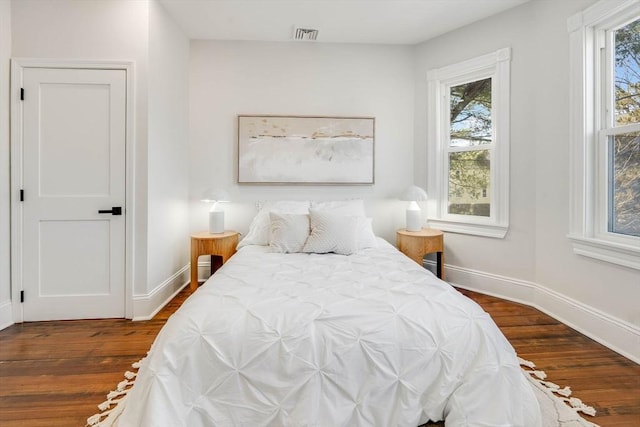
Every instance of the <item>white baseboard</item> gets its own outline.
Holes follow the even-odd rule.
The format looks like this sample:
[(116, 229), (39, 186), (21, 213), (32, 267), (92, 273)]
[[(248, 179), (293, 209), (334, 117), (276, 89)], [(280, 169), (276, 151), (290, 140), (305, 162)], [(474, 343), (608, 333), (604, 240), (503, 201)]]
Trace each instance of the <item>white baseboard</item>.
[(189, 265), (186, 265), (148, 294), (144, 295), (134, 295), (133, 300), (133, 321), (147, 320), (151, 319), (189, 283)]
[[(147, 295), (135, 295), (133, 298), (133, 320), (138, 321), (151, 319), (186, 286), (188, 286), (190, 281), (189, 270), (189, 265), (186, 265)], [(0, 330), (4, 329), (14, 324), (12, 309), (12, 303), (9, 299), (8, 301), (0, 302)], [(210, 264), (207, 262), (198, 263), (199, 276), (200, 280), (206, 280), (209, 276)]]
[(202, 281), (206, 281), (211, 275), (210, 271), (211, 267), (211, 263), (208, 261), (203, 261), (198, 263), (198, 280), (202, 282)]
[[(157, 287), (150, 293), (146, 295), (136, 295), (133, 299), (133, 310), (134, 314), (132, 320), (137, 321), (146, 320), (150, 320), (185, 287), (190, 284), (190, 265), (186, 265)], [(200, 281), (206, 280), (210, 275), (210, 262), (198, 262), (198, 277)]]
[(529, 306), (533, 306), (534, 299), (537, 285), (535, 283), (465, 268), (449, 265), (445, 265), (445, 280), (455, 286), (493, 296), (524, 304)]
[(14, 324), (13, 314), (12, 309), (12, 300), (8, 300), (0, 303), (0, 330), (4, 329)]
[(536, 302), (533, 306), (555, 318), (565, 324), (640, 365), (640, 328), (608, 314), (574, 300), (545, 287), (539, 286), (536, 293)]
[(545, 313), (636, 363), (640, 363), (640, 328), (630, 324), (550, 289), (538, 284), (508, 277), (491, 274), (455, 266), (446, 265), (445, 270), (446, 274), (445, 279), (453, 285), (457, 287), (490, 295), (531, 306)]

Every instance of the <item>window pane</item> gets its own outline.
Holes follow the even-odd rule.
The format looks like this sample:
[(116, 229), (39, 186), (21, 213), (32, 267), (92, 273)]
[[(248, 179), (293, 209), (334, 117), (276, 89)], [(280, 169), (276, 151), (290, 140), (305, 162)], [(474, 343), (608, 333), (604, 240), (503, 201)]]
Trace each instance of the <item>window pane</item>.
[(611, 154), (610, 173), (610, 185), (611, 191), (609, 199), (609, 232), (640, 237), (640, 132), (615, 136), (611, 136), (609, 142), (609, 149)]
[(637, 20), (615, 31), (615, 125), (624, 125), (632, 123), (640, 123), (640, 20)]
[(491, 102), (491, 78), (488, 78), (456, 86), (450, 87), (450, 147), (465, 147), (492, 143)]
[(470, 151), (449, 153), (449, 187), (448, 213), (453, 214), (490, 217), (490, 167), (489, 150)]

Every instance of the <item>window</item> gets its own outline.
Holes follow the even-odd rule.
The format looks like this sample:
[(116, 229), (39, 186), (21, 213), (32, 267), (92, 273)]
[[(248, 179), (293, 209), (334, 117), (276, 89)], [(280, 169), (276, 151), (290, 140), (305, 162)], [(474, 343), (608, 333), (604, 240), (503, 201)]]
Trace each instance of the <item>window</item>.
[(568, 20), (571, 45), (571, 140), (572, 170), (571, 201), (572, 205), (570, 237), (576, 253), (640, 270), (640, 5), (634, 1), (618, 1), (604, 0)]
[(428, 214), (430, 225), (441, 230), (503, 238), (508, 228), (509, 178), (508, 174), (509, 140), (509, 79), (510, 49), (506, 48), (468, 61), (429, 71), (429, 115), (428, 119), (429, 135), (428, 141), (429, 165), (429, 193), (434, 203), (430, 204)]
[(605, 46), (602, 51), (608, 66), (605, 75), (604, 93), (606, 101), (603, 111), (604, 119), (601, 132), (602, 138), (606, 143), (607, 156), (610, 160), (607, 164), (607, 201), (608, 208), (607, 231), (612, 233), (640, 237), (640, 55), (640, 16), (634, 16), (635, 20), (616, 29), (605, 31)]
[(444, 148), (448, 153), (448, 194), (447, 213), (452, 214), (490, 217), (490, 198), (482, 195), (482, 190), (487, 187), (490, 182), (490, 155), (493, 148), (493, 130), (491, 117), (492, 91), (492, 78), (486, 78), (449, 87), (449, 129), (448, 142)]

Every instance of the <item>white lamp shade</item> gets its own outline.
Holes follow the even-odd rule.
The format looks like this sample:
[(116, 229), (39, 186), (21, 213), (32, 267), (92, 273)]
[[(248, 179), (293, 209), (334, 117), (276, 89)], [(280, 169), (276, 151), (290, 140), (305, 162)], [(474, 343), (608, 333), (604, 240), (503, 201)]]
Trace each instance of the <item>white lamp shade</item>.
[(414, 185), (407, 187), (401, 196), (399, 200), (408, 201), (423, 201), (427, 200), (427, 193), (421, 188), (417, 186)]
[(224, 232), (224, 211), (220, 210), (209, 211), (209, 232), (216, 234)]
[(207, 189), (203, 194), (201, 201), (204, 202), (229, 202), (229, 195), (225, 190), (221, 189)]

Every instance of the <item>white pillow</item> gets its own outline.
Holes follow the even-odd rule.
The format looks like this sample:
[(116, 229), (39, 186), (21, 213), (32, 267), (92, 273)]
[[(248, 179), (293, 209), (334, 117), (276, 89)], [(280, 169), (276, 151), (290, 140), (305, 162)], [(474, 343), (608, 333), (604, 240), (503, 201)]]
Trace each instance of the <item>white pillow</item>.
[(264, 246), (269, 245), (270, 235), (270, 221), (269, 212), (301, 214), (307, 214), (311, 203), (308, 201), (273, 201), (269, 202), (265, 202), (260, 210), (251, 222), (248, 233), (239, 243), (237, 249), (247, 245), (259, 245)]
[(305, 214), (282, 214), (274, 212), (270, 212), (270, 224), (271, 234), (269, 245), (273, 252), (288, 253), (294, 253), (301, 252), (309, 235), (310, 231), (309, 215)]
[(378, 241), (373, 231), (372, 226), (372, 218), (366, 218), (358, 217), (358, 224), (357, 241), (358, 249), (362, 249), (372, 247), (378, 247)]
[(362, 217), (358, 224), (357, 244), (359, 249), (378, 246), (377, 239), (372, 229), (372, 218), (365, 218), (365, 214), (364, 203), (362, 199), (349, 199), (351, 200), (333, 201), (311, 201), (311, 209), (318, 211), (325, 211), (337, 215)]
[(338, 215), (355, 216), (365, 216), (364, 204), (362, 199), (349, 199), (351, 200), (331, 201), (312, 201), (310, 208), (319, 211), (329, 211), (334, 214)]
[(323, 211), (318, 211), (311, 209), (309, 214), (311, 231), (302, 251), (309, 253), (327, 253), (331, 252), (344, 255), (350, 255), (358, 251), (358, 242), (359, 222), (362, 217), (354, 216), (336, 215), (332, 213)]

